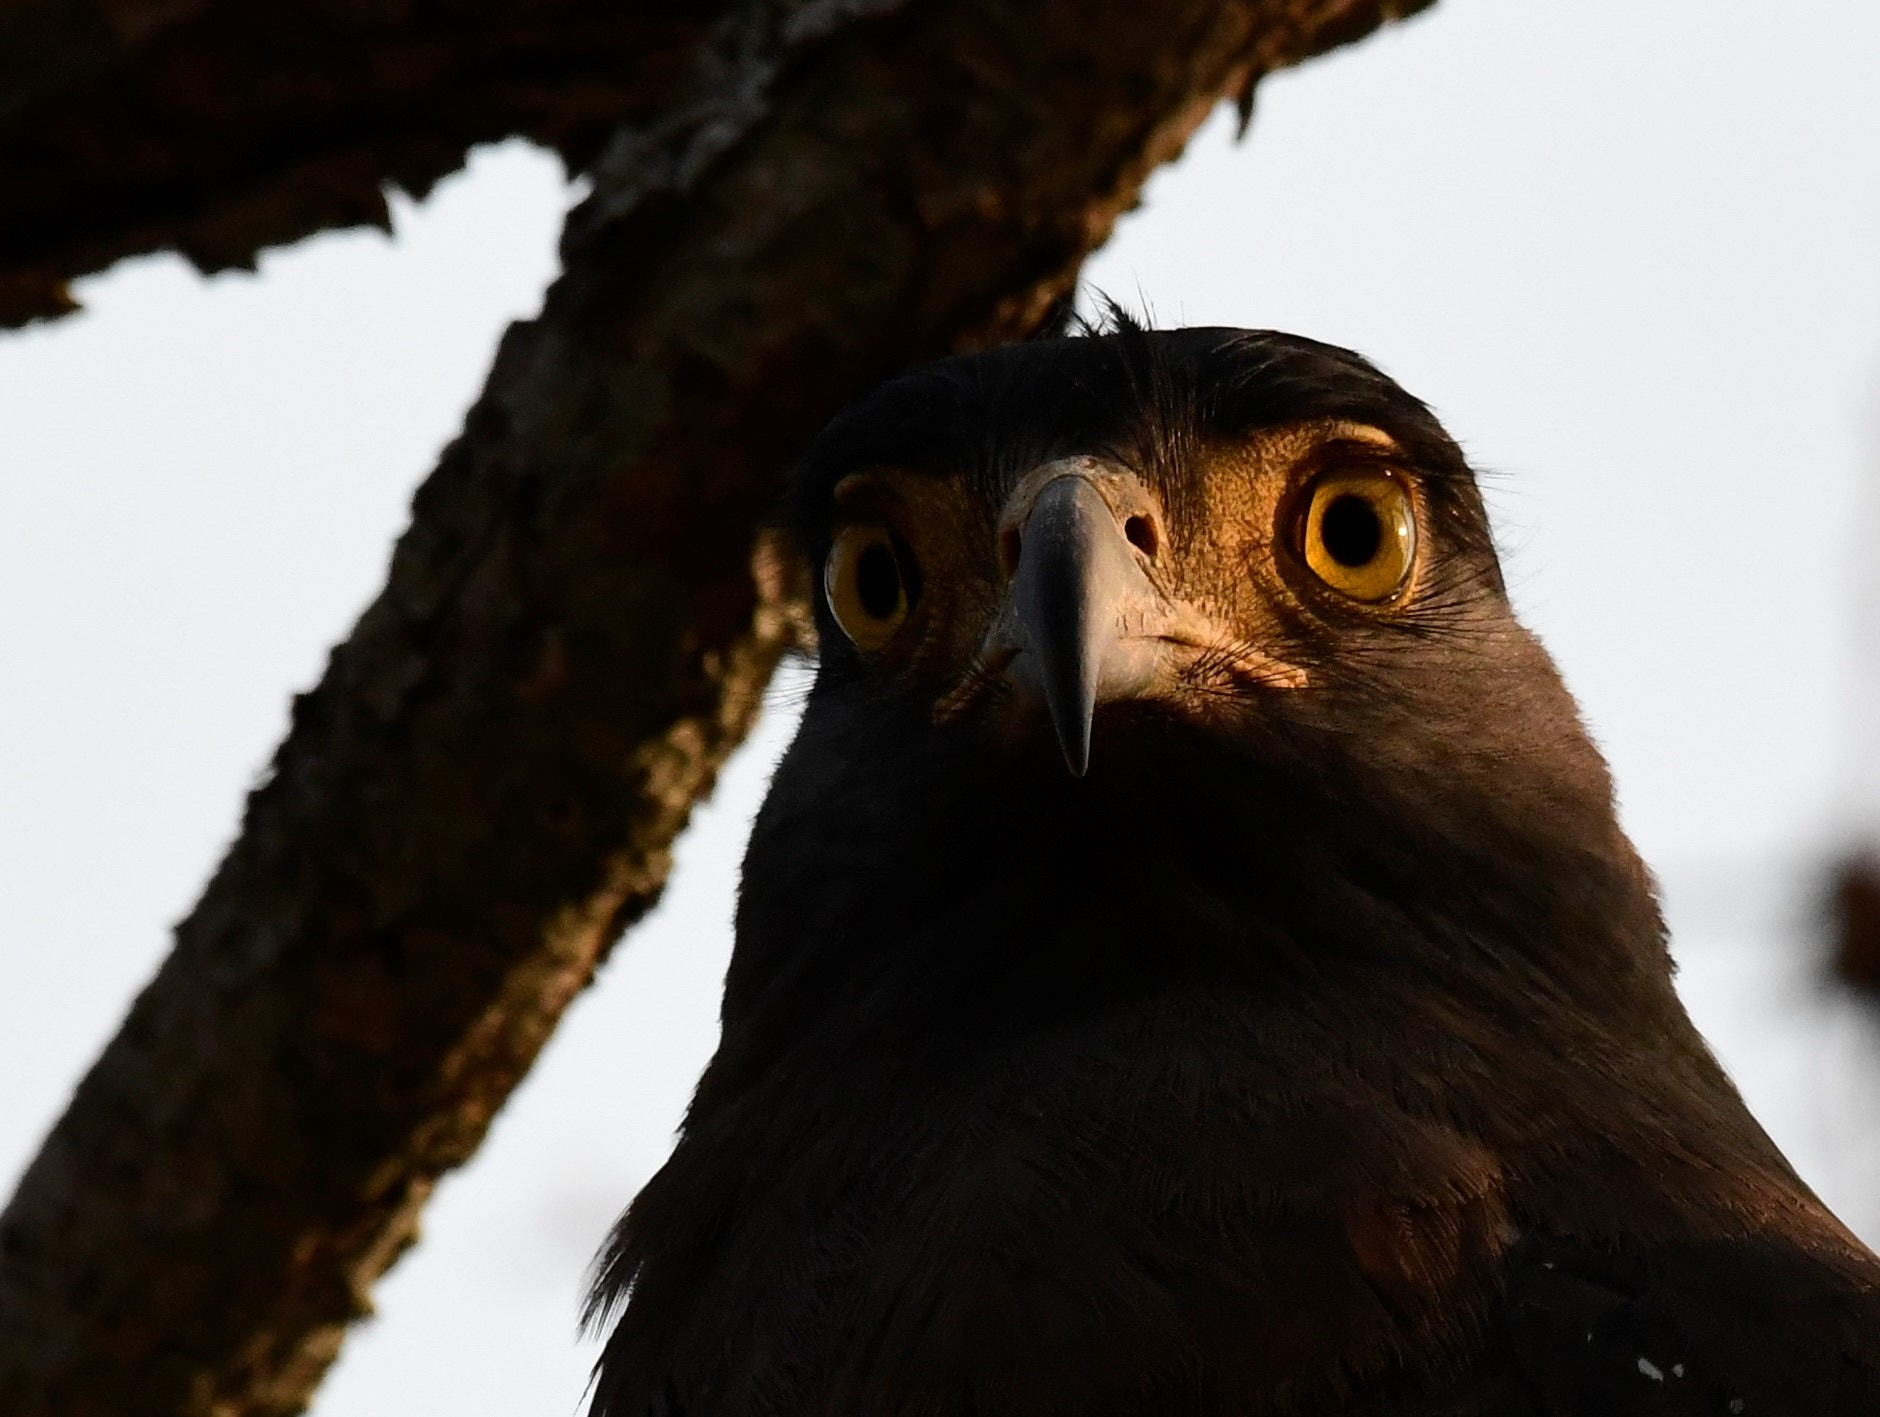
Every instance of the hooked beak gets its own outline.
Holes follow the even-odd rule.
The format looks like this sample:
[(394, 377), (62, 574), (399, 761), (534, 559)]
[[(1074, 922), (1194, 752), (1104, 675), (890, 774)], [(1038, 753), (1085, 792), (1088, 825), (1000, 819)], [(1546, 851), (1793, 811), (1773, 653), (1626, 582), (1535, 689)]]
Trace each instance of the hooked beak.
[[(1134, 477), (1081, 458), (1052, 465), (1022, 486), (1006, 519), (1008, 539), (1016, 529), (1018, 553), (1011, 575), (1008, 604), (992, 636), (1009, 657), (1007, 674), (1021, 691), (1043, 699), (1070, 772), (1081, 777), (1088, 769), (1093, 715), (1098, 702), (1143, 694), (1163, 670), (1175, 607), (1154, 586), (1147, 571), (1148, 553), (1129, 539), (1125, 525), (1138, 516), (1151, 537), (1157, 525), (1146, 491)], [(1099, 489), (1099, 477), (1111, 487), (1112, 499)], [(1035, 486), (1037, 492), (1026, 508), (1023, 497)]]

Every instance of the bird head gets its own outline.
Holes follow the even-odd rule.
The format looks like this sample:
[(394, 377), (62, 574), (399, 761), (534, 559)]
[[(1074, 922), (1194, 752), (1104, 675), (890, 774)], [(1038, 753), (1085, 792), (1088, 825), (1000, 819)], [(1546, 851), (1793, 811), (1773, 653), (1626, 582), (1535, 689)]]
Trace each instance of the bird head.
[(1525, 691), (1553, 676), (1510, 612), (1481, 500), (1464, 456), (1426, 408), (1355, 354), (1294, 336), (1222, 329), (1149, 332), (1127, 325), (1109, 335), (1017, 345), (924, 368), (882, 387), (842, 415), (815, 446), (795, 487), (799, 524), (819, 574), (818, 617), (827, 689), (918, 708), (933, 732), (965, 731), (987, 752), (1019, 752), (1047, 735), (1077, 778), (1147, 717), (1182, 721), (1246, 743), (1284, 720), (1397, 729), (1477, 713), (1483, 693), (1513, 674)]
[(1622, 950), (1664, 965), (1648, 880), (1616, 823), (1609, 777), (1548, 657), (1512, 614), (1477, 483), (1461, 450), (1424, 405), (1355, 353), (1282, 333), (1212, 328), (1148, 331), (1123, 321), (1106, 333), (1014, 345), (919, 368), (867, 394), (826, 428), (795, 473), (792, 511), (815, 576), (820, 661), (798, 740), (780, 769), (748, 855), (738, 976), (751, 976), (765, 931), (779, 942), (927, 928), (967, 896), (1011, 938), (1090, 940), (1098, 921), (1132, 916), (1139, 935), (1172, 942), (1201, 938), (1208, 910), (1239, 940), (1251, 931), (1309, 957), (1388, 935), (1380, 915), (1425, 905), (1451, 939), (1627, 936)]

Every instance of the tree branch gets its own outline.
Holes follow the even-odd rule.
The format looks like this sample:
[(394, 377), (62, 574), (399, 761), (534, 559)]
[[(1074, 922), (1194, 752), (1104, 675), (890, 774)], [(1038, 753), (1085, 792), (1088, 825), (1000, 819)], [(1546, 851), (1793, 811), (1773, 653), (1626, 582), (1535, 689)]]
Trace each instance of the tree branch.
[(452, 0), (448, 5), (389, 1), (277, 0), (261, 5), (222, 0), (0, 0), (0, 327), (69, 311), (68, 281), (140, 251), (176, 248), (205, 272), (252, 265), (259, 250), (333, 226), (389, 225), (383, 186), (396, 185), (420, 197), (462, 162), (469, 147), (519, 133), (559, 150), (572, 169), (585, 167), (621, 123), (649, 121), (670, 106), (731, 0)]
[(411, 1240), (434, 1179), (466, 1158), (612, 940), (658, 898), (674, 837), (757, 711), (764, 682), (794, 633), (801, 576), (762, 536), (782, 466), (847, 396), (905, 363), (1028, 332), (1071, 287), (1078, 265), (1219, 99), (1269, 69), (1367, 31), (1385, 17), (1375, 0), (1173, 0), (1137, 7), (1084, 0), (748, 3), (702, 46), (695, 80), (657, 122), (620, 134), (597, 161), (594, 195), (570, 218), (563, 273), (538, 320), (511, 329), (463, 433), (419, 492), (386, 587), (296, 711), (271, 779), (251, 796), (242, 833), (119, 1034), (92, 1070), (0, 1220), (0, 1389), (15, 1417), (81, 1413), (279, 1414), (302, 1408), (379, 1275)]

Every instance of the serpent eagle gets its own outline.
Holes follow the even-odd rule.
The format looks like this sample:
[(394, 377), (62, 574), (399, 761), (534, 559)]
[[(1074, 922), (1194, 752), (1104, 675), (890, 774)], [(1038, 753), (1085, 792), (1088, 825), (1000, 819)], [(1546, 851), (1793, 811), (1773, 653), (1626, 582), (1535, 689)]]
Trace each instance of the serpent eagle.
[(1547, 655), (1511, 612), (1475, 477), (1427, 407), (1354, 353), (1283, 333), (1212, 328), (1148, 331), (1123, 319), (1113, 328), (951, 359), (890, 380), (835, 419), (795, 470), (788, 507), (817, 579), (818, 667), (800, 727), (757, 820), (746, 858), (719, 1046), (671, 1158), (632, 1204), (599, 1263), (593, 1312), (617, 1318), (595, 1375), (595, 1417), (1292, 1417), (1305, 1414), (1549, 1417), (1880, 1413), (1880, 1265), (1809, 1192), (1748, 1112), (1679, 1004), (1652, 881), (1616, 821), (1609, 775)]

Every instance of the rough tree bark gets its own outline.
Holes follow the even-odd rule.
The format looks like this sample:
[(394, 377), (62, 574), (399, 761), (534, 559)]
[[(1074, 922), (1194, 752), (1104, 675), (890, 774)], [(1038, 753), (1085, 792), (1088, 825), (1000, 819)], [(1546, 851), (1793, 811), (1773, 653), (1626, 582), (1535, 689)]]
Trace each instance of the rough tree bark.
[(1216, 102), (1272, 68), (1367, 32), (1387, 16), (1378, 0), (1166, 0), (1149, 7), (1081, 0), (754, 1), (727, 16), (701, 52), (693, 79), (659, 121), (620, 132), (594, 163), (595, 192), (569, 220), (562, 274), (538, 319), (510, 330), (464, 431), (420, 491), (386, 588), (296, 711), (270, 780), (251, 796), (242, 834), (177, 935), (175, 950), (82, 1086), (0, 1221), (0, 1392), (14, 1417), (108, 1413), (277, 1414), (301, 1409), (383, 1269), (408, 1245), (436, 1176), (465, 1159), (613, 938), (658, 897), (673, 837), (750, 721), (795, 622), (794, 573), (762, 537), (780, 467), (846, 396), (896, 366), (1033, 329), (1157, 164), (1173, 155)]

